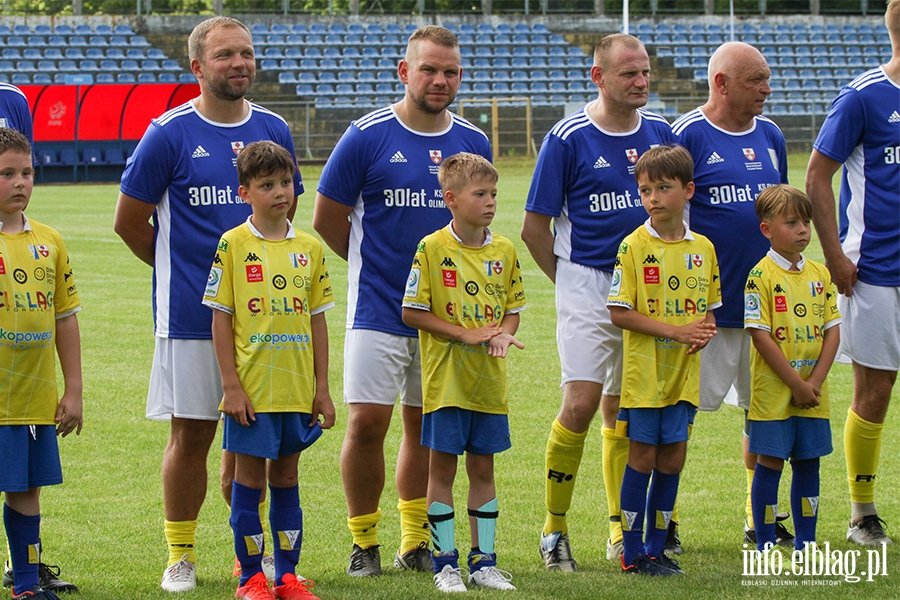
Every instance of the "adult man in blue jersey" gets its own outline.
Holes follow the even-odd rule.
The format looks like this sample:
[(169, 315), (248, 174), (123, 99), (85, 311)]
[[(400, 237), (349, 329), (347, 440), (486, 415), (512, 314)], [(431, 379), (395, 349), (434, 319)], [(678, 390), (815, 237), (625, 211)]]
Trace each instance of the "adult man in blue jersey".
[[(205, 284), (221, 233), (247, 220), (251, 209), (241, 201), (237, 193), (236, 154), (246, 144), (268, 138), (293, 151), (293, 143), (286, 122), (277, 115), (244, 99), (255, 77), (255, 59), (250, 32), (240, 21), (218, 16), (198, 24), (188, 41), (191, 68), (200, 85), (200, 96), (154, 119), (125, 168), (115, 216), (115, 229), (136, 256), (153, 267), (155, 333), (156, 341), (147, 406), (147, 418), (171, 421), (170, 438), (163, 459), (163, 492), (166, 517), (165, 530), (170, 557), (161, 585), (168, 592), (189, 591), (196, 586), (196, 556), (194, 552), (196, 520), (207, 490), (207, 455), (218, 424), (222, 388), (211, 337), (211, 311), (201, 304)], [(298, 172), (295, 178), (295, 193), (303, 192)]]
[[(784, 137), (777, 125), (762, 115), (765, 100), (772, 91), (768, 83), (770, 71), (765, 59), (756, 48), (741, 42), (729, 42), (719, 47), (710, 58), (708, 72), (709, 98), (706, 104), (683, 115), (673, 123), (673, 132), (694, 157), (696, 191), (689, 205), (690, 229), (708, 237), (715, 245), (721, 273), (723, 306), (715, 311), (718, 333), (701, 353), (701, 388), (700, 411), (717, 410), (725, 400), (748, 411), (750, 400), (749, 336), (743, 330), (743, 291), (749, 272), (771, 247), (760, 231), (755, 209), (755, 197), (767, 186), (787, 182), (787, 158)], [(748, 452), (748, 438), (744, 435), (743, 452), (748, 484), (747, 489), (745, 539), (755, 544), (755, 531), (751, 512), (750, 493), (757, 456)], [(788, 515), (781, 513), (775, 529), (780, 544), (791, 545), (794, 538), (781, 523)]]
[[(839, 293), (839, 306), (843, 320), (840, 353), (853, 360), (854, 392), (845, 427), (844, 443), (851, 503), (851, 517), (847, 534), (848, 541), (872, 547), (891, 543), (875, 505), (875, 486), (884, 422), (900, 363), (900, 178), (900, 10), (900, 0), (889, 1), (885, 18), (892, 45), (892, 58), (887, 64), (858, 76), (841, 90), (820, 130), (808, 165), (806, 187), (814, 206), (813, 218), (827, 264)], [(844, 165), (840, 197), (840, 231), (836, 225), (832, 177)]]
[(666, 120), (641, 108), (648, 102), (650, 61), (643, 44), (634, 36), (618, 34), (604, 37), (595, 48), (591, 79), (598, 88), (598, 98), (556, 124), (544, 138), (527, 200), (522, 237), (539, 267), (556, 284), (557, 340), (562, 370), (563, 404), (551, 429), (546, 452), (545, 497), (547, 511), (540, 548), (547, 569), (571, 571), (578, 569), (571, 552), (566, 519), (588, 429), (599, 406), (603, 422), (603, 470), (610, 516), (607, 558), (617, 560), (621, 554), (622, 543), (619, 496), (628, 450), (628, 439), (615, 432), (622, 373), (622, 331), (612, 324), (605, 303), (618, 248), (623, 237), (646, 219), (632, 171), (639, 155), (653, 146), (670, 143), (674, 137)]
[[(34, 152), (33, 121), (27, 97), (18, 87), (5, 83), (0, 83), (0, 128), (8, 128), (17, 130), (27, 138)], [(54, 592), (78, 592), (77, 586), (58, 577), (59, 573), (58, 567), (48, 565), (40, 561), (41, 544), (38, 548), (39, 574), (39, 583), (42, 589)], [(7, 558), (4, 569), (2, 579), (2, 587), (12, 587), (14, 583), (13, 573), (10, 562)]]
[(456, 36), (443, 27), (425, 26), (410, 35), (406, 56), (398, 65), (398, 74), (407, 89), (402, 100), (352, 122), (329, 159), (319, 183), (313, 226), (327, 244), (349, 263), (348, 310), (344, 368), (344, 399), (349, 409), (348, 426), (341, 454), (341, 471), (354, 544), (347, 573), (352, 576), (382, 575), (377, 528), (380, 518), (379, 501), (385, 484), (384, 442), (396, 398), (400, 395), (403, 432), (396, 473), (401, 523), (401, 542), (394, 563), (398, 568), (432, 572), (426, 500), (429, 450), (421, 445), (422, 397), (417, 332), (401, 322), (401, 306), (406, 280), (419, 240), (450, 222), (450, 212), (445, 208), (436, 174), (443, 158), (464, 151), (492, 157), (485, 133), (446, 109), (455, 98), (461, 80), (460, 53)]

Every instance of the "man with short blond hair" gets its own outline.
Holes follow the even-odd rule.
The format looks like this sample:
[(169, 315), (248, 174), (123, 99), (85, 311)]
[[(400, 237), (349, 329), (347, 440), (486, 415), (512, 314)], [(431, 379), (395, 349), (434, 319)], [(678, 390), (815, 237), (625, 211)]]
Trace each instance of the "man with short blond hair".
[(522, 237), (538, 266), (556, 284), (557, 340), (562, 372), (562, 406), (551, 428), (546, 451), (545, 487), (546, 515), (539, 548), (548, 570), (577, 571), (569, 542), (567, 518), (588, 429), (599, 407), (603, 421), (603, 469), (609, 512), (608, 558), (617, 561), (622, 551), (622, 533), (619, 509), (619, 493), (628, 453), (628, 438), (616, 433), (622, 366), (622, 330), (612, 325), (606, 303), (618, 246), (624, 235), (638, 227), (646, 218), (632, 171), (639, 155), (653, 146), (670, 143), (674, 138), (666, 119), (643, 109), (649, 94), (650, 59), (642, 43), (632, 35), (616, 34), (604, 37), (595, 48), (591, 79), (598, 89), (598, 98), (556, 124), (544, 138), (526, 204)]
[[(436, 173), (443, 159), (459, 152), (471, 152), (491, 159), (491, 150), (484, 132), (446, 109), (456, 98), (462, 73), (460, 53), (455, 34), (440, 26), (425, 26), (410, 36), (405, 58), (398, 63), (398, 76), (407, 89), (402, 100), (352, 122), (330, 156), (319, 183), (312, 225), (332, 250), (349, 263), (348, 307), (344, 362), (344, 400), (348, 405), (348, 424), (341, 455), (341, 473), (348, 506), (348, 524), (354, 542), (347, 573), (352, 576), (377, 576), (382, 574), (378, 537), (379, 503), (385, 482), (384, 442), (396, 400), (400, 395), (403, 436), (397, 461), (396, 483), (399, 497), (401, 541), (393, 563), (399, 568), (432, 573), (426, 498), (428, 475), (428, 449), (420, 444), (422, 421), (422, 387), (417, 331), (402, 323), (401, 306), (406, 280), (419, 240), (449, 223), (451, 216), (443, 201)], [(449, 256), (444, 269), (455, 269)]]
[[(900, 364), (900, 176), (900, 37), (900, 0), (889, 1), (884, 17), (892, 45), (892, 57), (886, 64), (859, 75), (841, 90), (820, 130), (807, 169), (806, 190), (814, 204), (813, 219), (828, 267), (839, 292), (839, 305), (843, 320), (840, 352), (853, 362), (854, 392), (843, 435), (851, 503), (851, 516), (846, 539), (868, 547), (891, 543), (875, 504), (875, 488), (885, 418)], [(844, 170), (840, 196), (839, 229), (836, 222), (835, 200), (832, 185), (833, 176), (843, 164)]]

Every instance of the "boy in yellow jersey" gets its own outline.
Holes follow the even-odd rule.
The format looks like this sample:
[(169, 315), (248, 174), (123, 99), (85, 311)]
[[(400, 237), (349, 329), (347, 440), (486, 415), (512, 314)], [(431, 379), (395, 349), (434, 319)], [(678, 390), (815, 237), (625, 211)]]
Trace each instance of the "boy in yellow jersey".
[(454, 217), (450, 224), (420, 241), (404, 293), (402, 316), (404, 323), (419, 330), (423, 387), (422, 444), (430, 449), (427, 507), (433, 545), (434, 580), (439, 591), (463, 593), (467, 589), (462, 579), (454, 537), (453, 486), (459, 455), (466, 454), (466, 468), (470, 484), (467, 502), (473, 548), (468, 557), (470, 585), (513, 591), (509, 574), (496, 568), (494, 545), (498, 508), (493, 471), (494, 454), (510, 448), (505, 357), (510, 345), (525, 348), (514, 336), (519, 324), (519, 312), (525, 308), (525, 296), (515, 248), (508, 239), (492, 233), (489, 227), (495, 214), (497, 172), (487, 159), (470, 153), (460, 153), (445, 159), (438, 173), (444, 201)]
[[(324, 311), (334, 305), (322, 246), (314, 237), (293, 228), (287, 217), (294, 198), (293, 180), (297, 166), (289, 152), (273, 142), (261, 141), (246, 146), (237, 156), (239, 195), (254, 211), (245, 223), (223, 234), (210, 272), (203, 302), (214, 309), (212, 334), (225, 394), (219, 409), (225, 414), (224, 449), (236, 453), (230, 524), (234, 532), (235, 552), (241, 564), (241, 577), (236, 597), (247, 600), (268, 600), (272, 598), (313, 599), (312, 582), (295, 576), (302, 540), (302, 516), (298, 488), (299, 454), (335, 423), (335, 410), (328, 388), (328, 339)], [(269, 588), (262, 569), (263, 533), (258, 512), (261, 490), (269, 479), (269, 519), (274, 542), (275, 579), (274, 590)]]
[[(57, 595), (39, 586), (40, 491), (43, 486), (59, 484), (63, 481), (56, 435), (80, 434), (82, 427), (82, 382), (79, 329), (76, 314), (81, 308), (64, 241), (55, 230), (24, 216), (33, 188), (32, 149), (26, 137), (12, 129), (0, 128), (0, 369), (4, 373), (0, 385), (0, 455), (6, 459), (0, 478), (0, 489), (5, 495), (3, 514), (14, 578), (12, 598), (32, 600), (59, 600)], [(62, 397), (58, 396), (55, 368), (54, 346), (58, 355), (65, 386)]]
[(768, 550), (777, 542), (775, 534), (778, 488), (785, 460), (790, 459), (793, 473), (790, 501), (795, 529), (794, 547), (799, 550), (815, 540), (820, 485), (819, 458), (832, 452), (829, 402), (826, 378), (839, 347), (841, 318), (837, 305), (837, 292), (826, 266), (807, 259), (801, 254), (810, 242), (813, 205), (805, 193), (786, 185), (776, 185), (764, 189), (757, 198), (755, 207), (763, 235), (771, 241), (771, 249), (750, 273), (745, 286), (744, 309), (745, 328), (752, 338), (751, 363), (752, 380), (748, 427), (750, 452), (758, 454), (751, 494), (758, 550)]
[(693, 194), (693, 159), (681, 146), (656, 146), (640, 156), (634, 171), (643, 205), (650, 219), (624, 239), (619, 249), (608, 298), (612, 323), (624, 330), (623, 382), (618, 426), (627, 431), (629, 450), (620, 498), (623, 539), (622, 571), (628, 573), (664, 576), (685, 573), (663, 550), (677, 494), (680, 473), (684, 464), (689, 431), (699, 400), (699, 352), (717, 332), (712, 311), (722, 304), (718, 266), (714, 248), (707, 238), (691, 232), (684, 222), (684, 207)]

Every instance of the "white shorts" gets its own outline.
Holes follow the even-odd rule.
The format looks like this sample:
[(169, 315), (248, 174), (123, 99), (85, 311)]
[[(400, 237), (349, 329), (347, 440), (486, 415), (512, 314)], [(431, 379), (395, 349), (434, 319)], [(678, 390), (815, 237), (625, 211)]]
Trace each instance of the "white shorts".
[(393, 405), (399, 394), (401, 404), (416, 407), (422, 407), (422, 385), (418, 338), (395, 335), (373, 330), (359, 329), (347, 329), (344, 350), (344, 403), (363, 403)]
[(714, 411), (719, 409), (723, 402), (749, 411), (751, 390), (750, 353), (752, 338), (744, 330), (735, 328), (719, 328), (718, 332), (701, 352), (700, 389), (700, 411)]
[(849, 297), (839, 294), (838, 303), (842, 318), (839, 359), (842, 363), (852, 361), (862, 366), (874, 369), (889, 371), (900, 371), (900, 288), (876, 286), (857, 281), (853, 288), (853, 295)]
[(180, 418), (200, 420), (219, 420), (221, 415), (218, 408), (223, 396), (222, 383), (212, 340), (157, 338), (150, 377), (146, 416), (154, 420), (170, 420), (172, 416)]
[(621, 393), (623, 358), (623, 345), (622, 330), (612, 324), (606, 303), (611, 281), (611, 274), (558, 258), (556, 277), (557, 340), (563, 385), (571, 381), (586, 381), (601, 384), (606, 395), (617, 395)]

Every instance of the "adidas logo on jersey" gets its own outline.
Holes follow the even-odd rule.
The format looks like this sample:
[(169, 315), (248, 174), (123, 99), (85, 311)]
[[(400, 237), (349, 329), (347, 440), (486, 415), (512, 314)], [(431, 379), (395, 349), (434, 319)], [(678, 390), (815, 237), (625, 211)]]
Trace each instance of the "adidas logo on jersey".
[(708, 165), (720, 163), (725, 162), (718, 154), (717, 152), (713, 152), (708, 159), (707, 162)]
[(895, 123), (900, 122), (900, 114), (899, 112), (895, 110), (889, 118), (889, 123)]
[(390, 162), (393, 163), (405, 163), (408, 161), (400, 151), (398, 151), (391, 157)]
[(593, 168), (596, 169), (610, 167), (610, 163), (607, 162), (603, 156), (599, 156), (596, 162), (594, 163)]
[(210, 157), (210, 155), (202, 146), (198, 145), (198, 146), (192, 154), (192, 158)]

